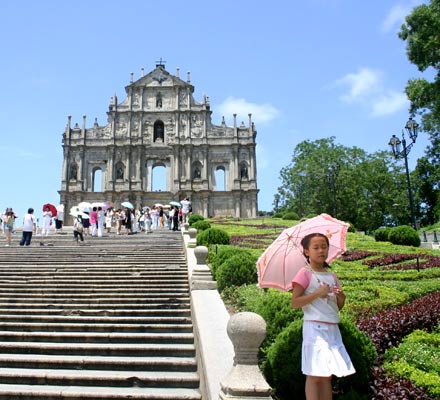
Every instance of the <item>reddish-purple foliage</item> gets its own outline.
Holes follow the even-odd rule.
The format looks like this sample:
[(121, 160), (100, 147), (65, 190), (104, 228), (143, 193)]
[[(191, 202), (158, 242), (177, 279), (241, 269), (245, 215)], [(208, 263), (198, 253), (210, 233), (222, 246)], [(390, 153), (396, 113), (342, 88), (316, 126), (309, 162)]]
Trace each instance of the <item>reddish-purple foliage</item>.
[(414, 259), (418, 256), (415, 254), (386, 254), (379, 258), (376, 258), (372, 260), (367, 260), (362, 263), (363, 264), (368, 266), (371, 268), (381, 266), (400, 263), (400, 262), (412, 259)]
[(379, 254), (378, 252), (374, 252), (366, 251), (354, 250), (356, 251), (348, 251), (343, 254), (340, 259), (340, 260), (345, 261), (355, 261), (363, 259), (369, 257), (374, 256)]
[(267, 239), (273, 239), (273, 235), (265, 233), (265, 234), (241, 235), (234, 235), (230, 237), (230, 244), (238, 247), (242, 247), (259, 249), (263, 247), (267, 247)]
[[(416, 329), (421, 329), (429, 331), (433, 330), (440, 322), (440, 291), (436, 291), (411, 302), (392, 309), (383, 311), (371, 317), (366, 318), (358, 322), (358, 328), (369, 336), (376, 348), (379, 355), (382, 355), (386, 349), (396, 346), (400, 343), (403, 338)], [(377, 365), (372, 369), (372, 381), (370, 381), (370, 388), (372, 395), (371, 400), (386, 400), (390, 399), (403, 400), (433, 400), (426, 393), (424, 389), (414, 386), (413, 383), (405, 379), (400, 379), (386, 376), (382, 368)]]
[(382, 267), (381, 270), (402, 270), (423, 269), (440, 267), (440, 257), (436, 256), (420, 254), (415, 256), (419, 258), (418, 262), (399, 264), (390, 265)]
[[(381, 270), (403, 270), (420, 269), (433, 268), (440, 267), (440, 257), (424, 254), (386, 254), (381, 257), (370, 260), (363, 261), (363, 264), (370, 266), (368, 268), (381, 267)], [(409, 260), (416, 260), (411, 263), (402, 263)], [(418, 258), (418, 262), (416, 261)]]
[(398, 345), (404, 337), (417, 329), (431, 331), (440, 323), (440, 291), (436, 291), (415, 300), (409, 303), (387, 310), (382, 311), (375, 315), (363, 319), (358, 322), (358, 328), (369, 336), (377, 350), (378, 354), (382, 354), (389, 348)]
[(370, 389), (372, 394), (370, 398), (372, 400), (388, 400), (392, 399), (399, 400), (435, 400), (428, 396), (423, 388), (415, 387), (411, 381), (404, 379), (399, 379), (387, 376), (381, 367), (377, 366), (372, 369), (372, 380), (370, 383)]

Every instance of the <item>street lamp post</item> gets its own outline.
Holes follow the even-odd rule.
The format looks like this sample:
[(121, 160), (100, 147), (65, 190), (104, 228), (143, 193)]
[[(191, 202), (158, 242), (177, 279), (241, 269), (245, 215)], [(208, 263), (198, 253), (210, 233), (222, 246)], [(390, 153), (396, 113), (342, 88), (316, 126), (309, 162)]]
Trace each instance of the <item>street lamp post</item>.
[(405, 128), (412, 142), (407, 146), (404, 130), (402, 130), (402, 141), (395, 135), (392, 136), (389, 142), (392, 151), (395, 158), (404, 158), (408, 191), (411, 219), (413, 227), (417, 230), (417, 227), (414, 210), (414, 203), (410, 179), (408, 164), (408, 155), (412, 147), (416, 141), (418, 133), (419, 124), (410, 117), (407, 123), (406, 122)]

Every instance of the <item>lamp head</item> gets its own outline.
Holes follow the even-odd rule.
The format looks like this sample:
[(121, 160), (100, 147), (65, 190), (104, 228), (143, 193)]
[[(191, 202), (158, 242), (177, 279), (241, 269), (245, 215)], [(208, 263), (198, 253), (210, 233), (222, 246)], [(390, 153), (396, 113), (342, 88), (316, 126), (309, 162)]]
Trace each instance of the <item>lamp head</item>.
[(401, 141), (396, 135), (393, 135), (388, 143), (394, 155), (395, 156), (396, 156), (400, 153)]
[(407, 131), (409, 136), (413, 143), (415, 143), (418, 135), (418, 132), (419, 124), (410, 117), (408, 121), (405, 126), (405, 128)]

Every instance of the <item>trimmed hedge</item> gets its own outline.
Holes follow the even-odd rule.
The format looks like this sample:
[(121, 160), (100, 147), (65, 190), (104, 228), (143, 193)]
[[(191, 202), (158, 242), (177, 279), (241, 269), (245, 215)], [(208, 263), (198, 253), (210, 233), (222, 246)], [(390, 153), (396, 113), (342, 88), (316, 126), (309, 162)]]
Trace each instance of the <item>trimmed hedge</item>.
[(385, 242), (389, 241), (389, 234), (391, 230), (391, 228), (389, 227), (381, 227), (383, 228), (378, 228), (374, 233), (374, 235), (375, 241), (380, 242)]
[(216, 272), (217, 287), (220, 294), (226, 287), (245, 285), (243, 284), (257, 283), (257, 273), (255, 265), (256, 265), (257, 257), (249, 253), (245, 253), (241, 254), (237, 254), (225, 260), (219, 267)]
[(389, 233), (389, 241), (394, 244), (401, 245), (406, 245), (410, 246), (419, 247), (421, 242), (419, 235), (415, 229), (409, 226), (404, 225), (404, 226), (393, 227)]
[(204, 220), (204, 217), (202, 215), (198, 214), (191, 214), (188, 219), (188, 222), (190, 226), (191, 226), (198, 221)]
[[(297, 400), (305, 399), (304, 389), (305, 385), (305, 377), (302, 373), (301, 368), (302, 334), (302, 320), (297, 320), (292, 323), (278, 335), (273, 344), (269, 347), (266, 360), (262, 364), (263, 371), (268, 382), (274, 389), (278, 399), (291, 399), (294, 392)], [(343, 317), (339, 325), (344, 344), (356, 370), (356, 374), (343, 378), (334, 378), (333, 385), (334, 389), (338, 394), (338, 398), (363, 398), (363, 393), (367, 393), (371, 369), (377, 357), (374, 346), (369, 338), (357, 329), (353, 322)]]
[(197, 234), (197, 245), (199, 246), (201, 245), (209, 247), (209, 245), (216, 244), (230, 244), (230, 238), (229, 234), (225, 231), (217, 228), (209, 228)]
[(208, 221), (204, 220), (199, 220), (192, 224), (191, 227), (197, 229), (199, 232), (207, 229), (211, 228), (211, 224)]
[(282, 217), (283, 220), (299, 220), (299, 217), (297, 213), (293, 212), (286, 212)]
[(213, 247), (210, 248), (210, 267), (212, 276), (215, 281), (217, 279), (216, 275), (217, 271), (221, 264), (222, 264), (228, 259), (235, 255), (239, 255), (250, 254), (249, 250), (241, 248), (230, 246), (215, 246), (215, 252), (212, 251)]

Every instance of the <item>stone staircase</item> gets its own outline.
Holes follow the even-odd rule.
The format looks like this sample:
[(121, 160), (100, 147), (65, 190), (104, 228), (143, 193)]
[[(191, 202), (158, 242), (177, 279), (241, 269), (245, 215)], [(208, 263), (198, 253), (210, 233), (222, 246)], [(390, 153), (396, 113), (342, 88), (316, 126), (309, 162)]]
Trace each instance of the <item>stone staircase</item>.
[(109, 235), (102, 238), (87, 238), (84, 245), (74, 244), (72, 234), (55, 234), (46, 238), (34, 237), (30, 247), (19, 247), (16, 241), (13, 247), (0, 247), (0, 399), (92, 399), (151, 399), (184, 400), (201, 399), (190, 306), (188, 275), (184, 245), (181, 233), (162, 230), (147, 235), (141, 234), (126, 236)]

